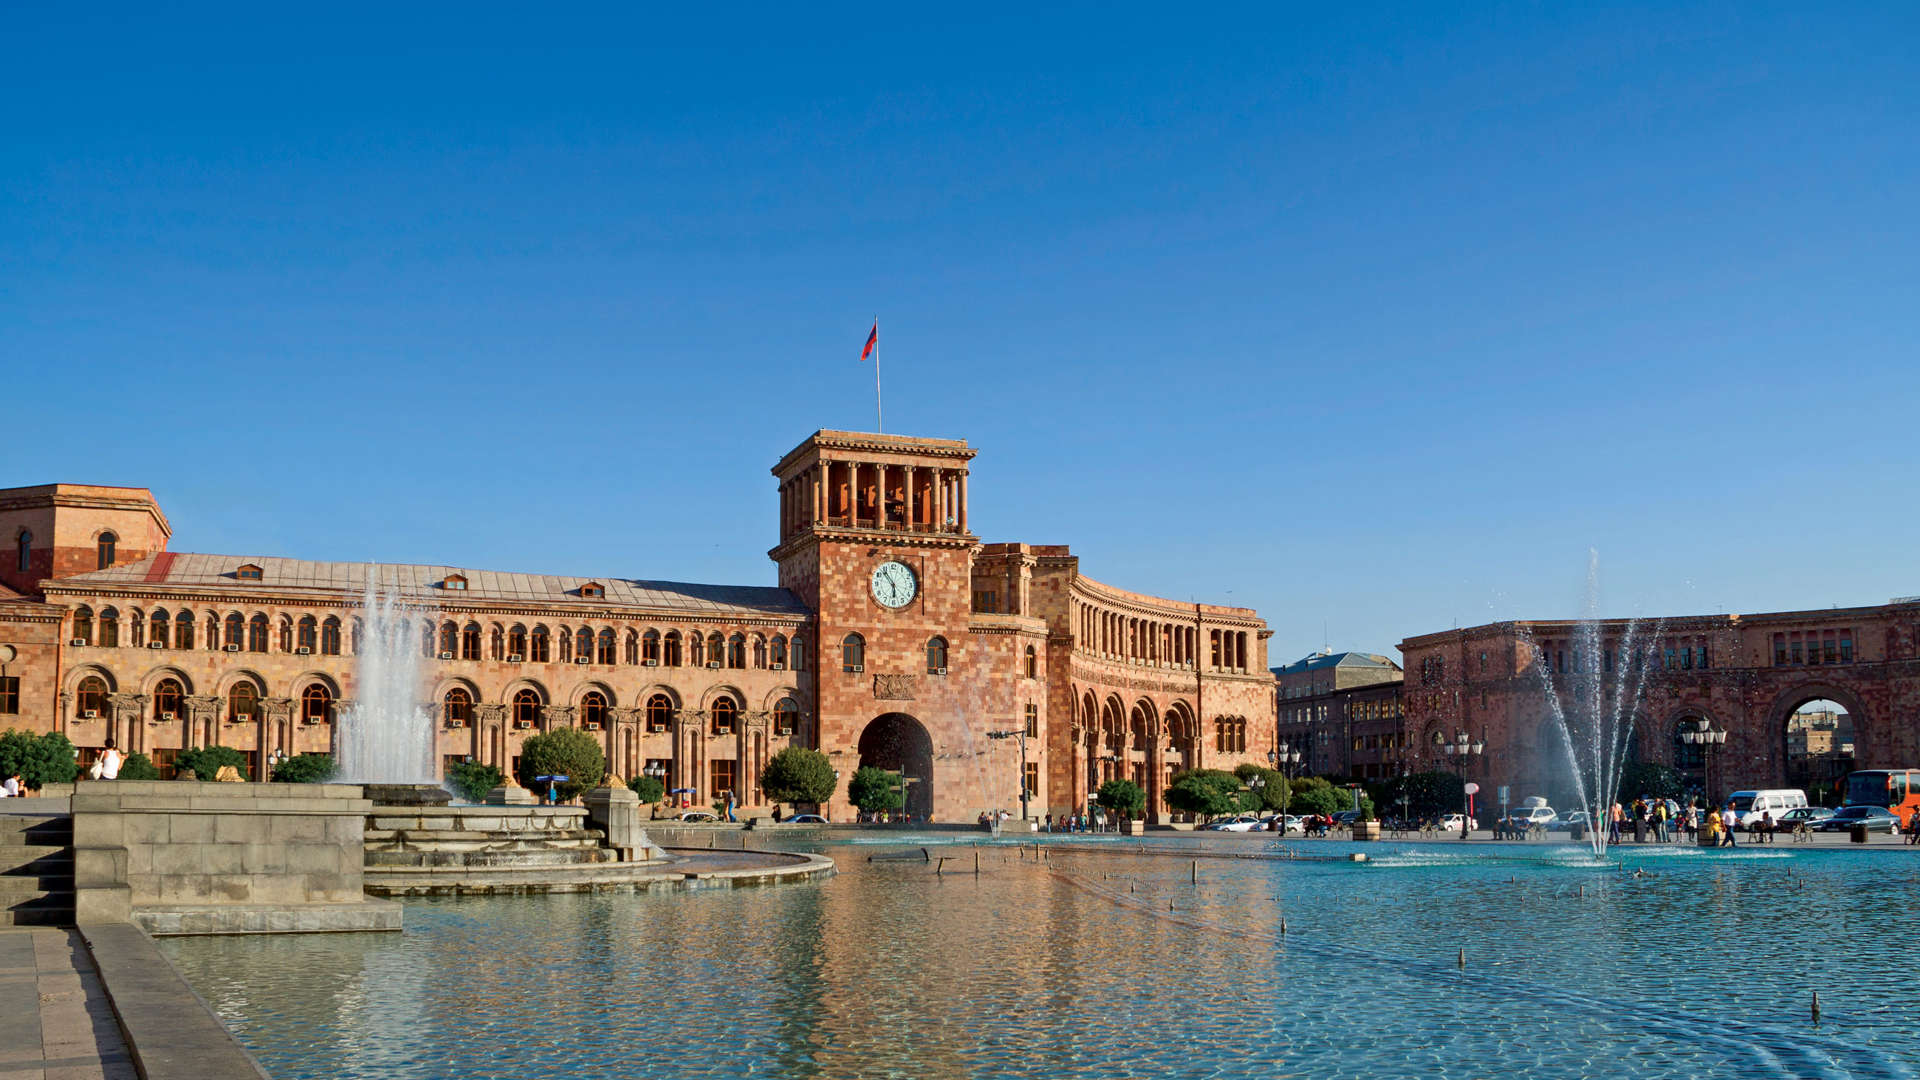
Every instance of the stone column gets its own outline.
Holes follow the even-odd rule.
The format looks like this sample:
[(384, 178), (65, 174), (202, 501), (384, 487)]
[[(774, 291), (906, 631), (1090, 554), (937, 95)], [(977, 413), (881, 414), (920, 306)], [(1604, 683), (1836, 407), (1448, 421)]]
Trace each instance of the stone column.
[(915, 485), (919, 468), (912, 466), (904, 466), (904, 524), (906, 531), (913, 532), (915, 520)]
[(107, 694), (108, 733), (124, 755), (144, 751), (144, 725), (141, 723), (147, 698), (144, 694), (116, 692)]
[(933, 506), (932, 522), (932, 531), (937, 533), (946, 531), (946, 510), (947, 502), (945, 488), (947, 474), (945, 469), (934, 468), (930, 488)]
[(188, 695), (184, 701), (188, 717), (186, 748), (198, 748), (211, 745), (216, 741), (213, 736), (222, 702), (218, 695)]
[(958, 490), (958, 519), (958, 531), (965, 534), (968, 530), (967, 472), (963, 471), (958, 474), (957, 486)]
[(475, 734), (475, 760), (507, 771), (510, 763), (497, 759), (495, 739), (508, 720), (511, 707), (504, 704), (478, 704), (473, 707)]

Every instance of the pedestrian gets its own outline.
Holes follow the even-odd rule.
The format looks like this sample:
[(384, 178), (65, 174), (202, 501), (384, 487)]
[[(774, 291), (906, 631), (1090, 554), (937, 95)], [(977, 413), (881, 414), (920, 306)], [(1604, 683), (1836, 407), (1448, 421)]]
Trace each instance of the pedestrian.
[(1624, 813), (1620, 803), (1615, 802), (1610, 805), (1608, 813), (1609, 844), (1616, 845), (1620, 844), (1621, 829)]
[(20, 797), (23, 793), (19, 775), (15, 774), (6, 777), (4, 781), (0, 781), (0, 797)]
[(1670, 840), (1668, 828), (1668, 807), (1665, 799), (1658, 800), (1653, 809), (1653, 816), (1655, 839), (1656, 843), (1665, 844)]
[(1730, 802), (1727, 807), (1720, 815), (1722, 829), (1719, 847), (1737, 846), (1735, 831), (1738, 819)]
[(1920, 845), (1920, 806), (1917, 806), (1908, 821), (1908, 833), (1907, 844), (1912, 845)]
[(1053, 824), (1053, 814), (1047, 813), (1044, 818), (1045, 832), (1050, 834), (1054, 831)]

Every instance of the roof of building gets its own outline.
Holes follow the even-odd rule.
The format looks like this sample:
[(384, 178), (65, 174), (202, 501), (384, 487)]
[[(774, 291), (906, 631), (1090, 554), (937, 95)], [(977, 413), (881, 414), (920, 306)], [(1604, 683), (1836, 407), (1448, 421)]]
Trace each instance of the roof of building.
[(1394, 661), (1383, 655), (1348, 651), (1337, 653), (1317, 652), (1293, 663), (1272, 669), (1276, 675), (1290, 675), (1336, 667), (1374, 669), (1397, 672), (1401, 669)]
[[(608, 577), (596, 578), (474, 570), (448, 566), (314, 561), (284, 558), (164, 552), (135, 562), (58, 579), (52, 586), (145, 586), (213, 590), (235, 597), (253, 591), (292, 590), (359, 593), (365, 590), (371, 572), (384, 591), (415, 599), (488, 601), (540, 605), (624, 606), (691, 615), (811, 615), (811, 611), (793, 594), (784, 588), (698, 584)], [(261, 569), (258, 580), (237, 577), (242, 565)], [(583, 597), (582, 588), (593, 583), (604, 588), (604, 596)], [(465, 589), (447, 588), (449, 578), (465, 578)]]

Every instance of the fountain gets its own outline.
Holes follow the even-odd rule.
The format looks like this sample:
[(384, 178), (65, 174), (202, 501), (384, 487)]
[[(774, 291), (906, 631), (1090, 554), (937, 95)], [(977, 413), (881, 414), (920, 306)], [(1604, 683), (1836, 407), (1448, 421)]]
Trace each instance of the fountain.
[(369, 566), (362, 604), (362, 630), (358, 653), (356, 696), (352, 705), (341, 710), (338, 755), (339, 775), (347, 782), (368, 784), (368, 797), (383, 805), (445, 804), (450, 797), (436, 779), (433, 719), (420, 705), (420, 644), (412, 621), (396, 590), (381, 588), (376, 567)]
[(1605, 817), (1615, 799), (1632, 736), (1634, 712), (1656, 653), (1659, 623), (1645, 634), (1640, 619), (1628, 620), (1617, 639), (1609, 639), (1598, 616), (1598, 553), (1590, 550), (1585, 615), (1576, 624), (1573, 661), (1559, 676), (1536, 649), (1533, 669), (1540, 678), (1542, 692), (1564, 749), (1583, 813), (1594, 826), (1587, 831), (1594, 857), (1603, 858), (1609, 840)]

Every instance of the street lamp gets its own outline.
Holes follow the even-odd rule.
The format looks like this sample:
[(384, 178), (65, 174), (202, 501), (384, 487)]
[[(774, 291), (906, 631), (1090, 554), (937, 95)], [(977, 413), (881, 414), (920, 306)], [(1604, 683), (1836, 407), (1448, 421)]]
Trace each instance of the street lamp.
[(1680, 733), (1680, 739), (1684, 744), (1701, 746), (1703, 755), (1704, 776), (1703, 781), (1706, 790), (1708, 806), (1713, 805), (1712, 790), (1712, 763), (1715, 749), (1726, 742), (1728, 731), (1714, 728), (1710, 721), (1701, 721), (1698, 725)]
[(1020, 761), (1018, 780), (1022, 810), (1021, 818), (1023, 822), (1030, 820), (1029, 811), (1029, 792), (1026, 780), (1027, 764), (1027, 733), (1024, 727), (1000, 731), (988, 732), (987, 737), (994, 740), (1001, 740), (1017, 737), (1019, 741)]
[(1303, 757), (1298, 746), (1283, 740), (1277, 743), (1277, 750), (1268, 752), (1268, 758), (1271, 765), (1276, 765), (1289, 781), (1283, 799), (1282, 816), (1286, 815), (1290, 809), (1291, 782)]
[[(1485, 746), (1484, 739), (1476, 741), (1463, 729), (1457, 732), (1454, 741), (1442, 744), (1442, 750), (1463, 780), (1463, 789), (1469, 759), (1483, 754)], [(1471, 792), (1463, 792), (1463, 805), (1462, 840), (1470, 839), (1471, 820)]]

